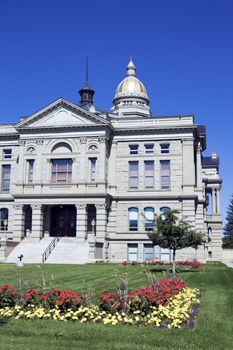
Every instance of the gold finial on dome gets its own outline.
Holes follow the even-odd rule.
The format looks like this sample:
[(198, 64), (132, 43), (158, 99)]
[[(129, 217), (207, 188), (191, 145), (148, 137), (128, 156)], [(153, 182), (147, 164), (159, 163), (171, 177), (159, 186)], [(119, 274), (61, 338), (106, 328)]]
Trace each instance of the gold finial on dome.
[(126, 73), (127, 71), (127, 76), (136, 76), (136, 68), (132, 60), (132, 57), (130, 57), (130, 60), (127, 66)]

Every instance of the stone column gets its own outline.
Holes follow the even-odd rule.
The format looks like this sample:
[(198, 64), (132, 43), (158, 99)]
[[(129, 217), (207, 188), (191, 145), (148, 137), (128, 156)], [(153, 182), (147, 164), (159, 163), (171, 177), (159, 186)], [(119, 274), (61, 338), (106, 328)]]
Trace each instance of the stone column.
[(216, 204), (217, 213), (220, 214), (220, 190), (218, 187), (216, 190), (216, 198), (217, 204), (216, 202), (217, 206)]
[(23, 206), (22, 204), (16, 204), (13, 206), (14, 210), (14, 233), (13, 235), (15, 240), (17, 241), (21, 241), (21, 240), (24, 236), (25, 217)]
[(43, 234), (43, 216), (42, 205), (38, 204), (33, 204), (32, 206), (31, 204), (32, 212), (32, 224), (31, 239), (34, 240), (38, 240), (38, 241), (42, 238)]
[(104, 204), (97, 204), (96, 207), (96, 241), (105, 243), (106, 232), (107, 218), (106, 205)]
[(76, 204), (76, 237), (78, 242), (85, 242), (87, 230), (87, 218), (86, 205), (82, 204), (78, 204), (77, 206)]
[(212, 214), (215, 214), (216, 212), (216, 197), (215, 188), (212, 188)]
[(196, 152), (196, 186), (199, 188), (203, 187), (202, 186), (202, 174), (201, 157), (201, 147), (200, 142), (198, 142)]

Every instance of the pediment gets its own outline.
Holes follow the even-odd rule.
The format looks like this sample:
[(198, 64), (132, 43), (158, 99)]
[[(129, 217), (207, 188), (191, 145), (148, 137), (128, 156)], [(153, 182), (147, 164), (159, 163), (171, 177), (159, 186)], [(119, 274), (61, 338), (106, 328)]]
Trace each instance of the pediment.
[(24, 119), (16, 125), (16, 129), (31, 129), (56, 128), (75, 127), (79, 127), (102, 125), (107, 125), (110, 123), (103, 118), (91, 112), (86, 110), (81, 107), (70, 102), (64, 99), (60, 99), (42, 109), (31, 116)]

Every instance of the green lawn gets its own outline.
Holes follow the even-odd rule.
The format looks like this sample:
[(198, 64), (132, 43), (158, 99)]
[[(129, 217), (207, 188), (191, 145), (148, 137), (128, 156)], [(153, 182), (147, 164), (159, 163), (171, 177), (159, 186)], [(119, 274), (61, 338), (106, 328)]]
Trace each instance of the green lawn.
[[(0, 350), (7, 350), (11, 349), (18, 350), (82, 349), (89, 350), (97, 349), (101, 350), (120, 349), (130, 350), (165, 349), (188, 349), (193, 350), (204, 349), (233, 350), (233, 270), (220, 263), (212, 263), (206, 265), (202, 270), (191, 272), (182, 272), (178, 275), (190, 286), (200, 288), (203, 293), (195, 330), (182, 329), (178, 330), (165, 330), (147, 326), (106, 326), (98, 324), (81, 324), (69, 322), (63, 322), (48, 320), (12, 320), (0, 324)], [(21, 271), (22, 279), (30, 281), (30, 287), (35, 287), (40, 279), (40, 275), (42, 270), (48, 284), (51, 279), (51, 274), (53, 274), (56, 287), (80, 290), (92, 285), (94, 301), (101, 292), (107, 289), (112, 290), (116, 282), (113, 274), (118, 273), (128, 272), (130, 288), (144, 286), (147, 282), (145, 274), (146, 268), (141, 266), (127, 266), (106, 264), (77, 266), (73, 265), (41, 265), (41, 270), (35, 265), (27, 265), (21, 269), (11, 265), (0, 264), (0, 284), (11, 284), (17, 287), (19, 278), (16, 271)], [(151, 271), (162, 278), (162, 273), (151, 267)]]

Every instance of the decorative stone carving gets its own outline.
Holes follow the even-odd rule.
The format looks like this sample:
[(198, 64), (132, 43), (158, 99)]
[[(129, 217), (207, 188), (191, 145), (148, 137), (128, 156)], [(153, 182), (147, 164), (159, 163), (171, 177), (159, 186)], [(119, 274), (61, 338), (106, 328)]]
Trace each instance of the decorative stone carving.
[(106, 141), (106, 137), (104, 136), (102, 136), (98, 138), (98, 141), (101, 143), (105, 143)]
[(42, 145), (44, 141), (42, 138), (36, 140), (37, 145)]
[(77, 210), (85, 210), (86, 209), (86, 205), (84, 204), (78, 204), (76, 205), (75, 205)]
[(85, 137), (80, 137), (80, 143), (82, 144), (86, 144), (87, 142), (87, 138)]
[(31, 206), (32, 210), (41, 210), (42, 209), (42, 205), (40, 204), (32, 204)]
[(24, 140), (20, 139), (18, 142), (19, 146), (24, 146), (26, 144), (26, 140)]
[(22, 210), (24, 205), (22, 204), (14, 204), (13, 207), (15, 210)]
[(29, 148), (28, 146), (27, 153), (30, 154), (35, 154), (36, 152), (35, 153), (35, 148), (31, 146)]
[(95, 205), (97, 210), (101, 210), (106, 209), (106, 204), (97, 204)]
[(90, 151), (94, 152), (98, 151), (98, 149), (97, 145), (93, 144), (89, 146), (88, 149)]

